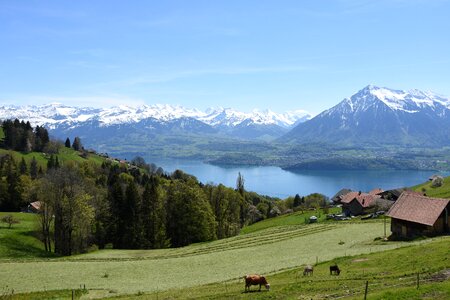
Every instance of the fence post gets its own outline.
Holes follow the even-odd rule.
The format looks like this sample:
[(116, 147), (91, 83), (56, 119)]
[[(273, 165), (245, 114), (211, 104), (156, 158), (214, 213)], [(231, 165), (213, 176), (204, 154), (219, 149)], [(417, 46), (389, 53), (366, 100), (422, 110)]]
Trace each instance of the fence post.
[(364, 300), (368, 299), (367, 298), (368, 288), (368, 281), (366, 281), (365, 290), (364, 296)]
[(74, 290), (72, 288), (72, 300), (74, 300)]

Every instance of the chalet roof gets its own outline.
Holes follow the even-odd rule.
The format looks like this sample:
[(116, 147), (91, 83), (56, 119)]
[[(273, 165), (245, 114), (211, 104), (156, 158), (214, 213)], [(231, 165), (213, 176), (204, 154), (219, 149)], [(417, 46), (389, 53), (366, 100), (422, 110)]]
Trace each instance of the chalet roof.
[(405, 190), (406, 192), (406, 188), (401, 188), (397, 189), (393, 189), (384, 191), (379, 194), (380, 195), (384, 195), (391, 194), (397, 197), (399, 197)]
[(377, 195), (384, 192), (385, 191), (379, 188), (376, 188), (372, 190), (368, 193), (372, 195)]
[(381, 198), (381, 197), (377, 195), (367, 194), (363, 194), (359, 196), (355, 199), (362, 205), (363, 209), (371, 206), (375, 204), (376, 200)]
[(342, 198), (342, 197), (350, 192), (352, 192), (352, 190), (344, 188), (342, 189), (335, 194), (331, 199), (331, 200), (335, 202), (339, 202)]
[(349, 203), (359, 195), (360, 195), (360, 192), (350, 192), (342, 196), (341, 197), (341, 203)]
[(39, 210), (40, 210), (41, 206), (41, 202), (39, 201), (34, 201), (36, 202), (31, 202), (30, 204), (34, 209)]
[(366, 193), (354, 192), (350, 192), (343, 196), (341, 203), (346, 204), (348, 204), (355, 200), (356, 201), (364, 208), (365, 208), (369, 207), (376, 203), (376, 199), (380, 199), (380, 196)]
[(431, 198), (424, 196), (419, 193), (408, 191), (404, 191), (388, 212), (387, 216), (398, 219), (413, 222), (430, 226), (432, 227), (444, 209), (450, 202), (450, 201), (445, 199)]

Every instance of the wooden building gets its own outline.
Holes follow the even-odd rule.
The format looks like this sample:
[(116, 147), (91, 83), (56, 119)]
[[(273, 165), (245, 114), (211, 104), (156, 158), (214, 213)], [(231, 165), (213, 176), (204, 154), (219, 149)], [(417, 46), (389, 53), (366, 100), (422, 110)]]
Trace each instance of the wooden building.
[(380, 196), (366, 193), (356, 192), (350, 192), (343, 196), (340, 202), (342, 205), (342, 213), (348, 216), (352, 215), (355, 216), (367, 213), (375, 206), (377, 199), (380, 199)]
[(449, 233), (450, 211), (450, 200), (444, 199), (430, 198), (416, 192), (404, 191), (388, 212), (387, 215), (392, 218), (391, 223), (391, 230), (394, 237), (399, 238), (411, 238), (417, 236), (434, 236)]

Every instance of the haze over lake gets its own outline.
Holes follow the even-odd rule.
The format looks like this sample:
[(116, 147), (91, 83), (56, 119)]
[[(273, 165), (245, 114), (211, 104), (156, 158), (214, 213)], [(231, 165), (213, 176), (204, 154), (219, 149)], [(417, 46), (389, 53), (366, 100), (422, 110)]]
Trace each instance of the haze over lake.
[(221, 183), (230, 187), (235, 187), (237, 175), (239, 171), (244, 177), (246, 190), (252, 191), (269, 196), (284, 198), (295, 194), (306, 195), (312, 193), (318, 192), (330, 197), (343, 188), (348, 188), (359, 191), (368, 191), (374, 188), (390, 189), (395, 188), (412, 186), (426, 181), (431, 175), (437, 173), (432, 171), (398, 170), (387, 170), (379, 171), (375, 170), (349, 171), (328, 171), (322, 170), (295, 172), (286, 171), (278, 167), (272, 166), (217, 166), (194, 160), (178, 160), (146, 158), (146, 162), (152, 162), (161, 167), (168, 172), (172, 172), (177, 169), (196, 176), (198, 180), (204, 183), (211, 182), (218, 184)]

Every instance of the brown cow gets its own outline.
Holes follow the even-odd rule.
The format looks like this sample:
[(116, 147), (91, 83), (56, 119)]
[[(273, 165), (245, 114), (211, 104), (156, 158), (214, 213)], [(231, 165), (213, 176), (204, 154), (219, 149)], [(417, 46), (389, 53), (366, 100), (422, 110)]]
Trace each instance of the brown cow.
[(303, 275), (313, 275), (313, 266), (309, 265), (307, 265), (304, 269)]
[(245, 291), (250, 290), (250, 286), (253, 285), (259, 285), (259, 292), (261, 289), (261, 285), (264, 285), (268, 291), (270, 288), (270, 283), (269, 285), (265, 277), (260, 275), (256, 275), (252, 274), (253, 275), (248, 275), (244, 276), (245, 282)]

